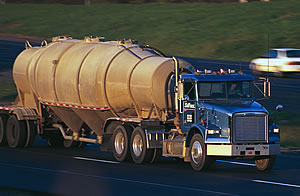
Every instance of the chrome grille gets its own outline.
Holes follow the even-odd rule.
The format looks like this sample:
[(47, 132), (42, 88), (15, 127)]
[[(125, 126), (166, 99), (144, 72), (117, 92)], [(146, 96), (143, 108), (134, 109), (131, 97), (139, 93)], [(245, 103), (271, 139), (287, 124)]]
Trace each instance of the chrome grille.
[(234, 115), (233, 120), (233, 134), (235, 142), (249, 142), (262, 141), (266, 141), (267, 121), (267, 115), (264, 113), (252, 112), (248, 112), (250, 113), (239, 113)]

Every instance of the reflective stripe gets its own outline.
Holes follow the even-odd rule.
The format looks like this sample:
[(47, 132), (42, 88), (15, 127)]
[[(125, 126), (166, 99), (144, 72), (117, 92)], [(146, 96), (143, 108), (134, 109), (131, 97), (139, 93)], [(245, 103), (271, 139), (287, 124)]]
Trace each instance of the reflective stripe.
[(45, 105), (60, 106), (74, 108), (82, 109), (93, 110), (100, 110), (98, 111), (105, 110), (109, 110), (109, 107), (98, 107), (82, 106), (69, 104), (65, 104), (57, 103), (49, 102), (41, 101), (41, 103)]
[(0, 110), (5, 110), (12, 111), (13, 109), (14, 108), (5, 107), (1, 107), (0, 105)]

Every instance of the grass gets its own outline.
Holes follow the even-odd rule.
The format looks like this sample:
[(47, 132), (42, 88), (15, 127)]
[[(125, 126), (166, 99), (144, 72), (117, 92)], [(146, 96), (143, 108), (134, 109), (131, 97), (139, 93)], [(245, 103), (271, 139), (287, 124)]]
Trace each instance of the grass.
[(0, 82), (0, 102), (5, 103), (9, 102), (13, 102), (15, 99), (17, 95), (17, 91), (14, 83), (8, 82)]
[(281, 135), (281, 139), (280, 143), (282, 147), (300, 148), (300, 126), (290, 125), (280, 125)]
[(300, 116), (299, 114), (283, 112), (274, 112), (272, 116), (278, 120), (278, 124), (280, 128), (280, 134), (281, 140), (280, 142), (281, 146), (286, 147), (295, 147), (300, 148)]
[(165, 4), (161, 3), (137, 4), (95, 4), (91, 6), (46, 4), (8, 4), (0, 6), (0, 33), (31, 35), (47, 38), (58, 35), (71, 35), (76, 38), (82, 38), (87, 35), (104, 36), (109, 40), (132, 38), (151, 45), (170, 55), (188, 56), (192, 57), (248, 61), (254, 57), (261, 55), (268, 49), (268, 35), (269, 37), (269, 47), (300, 47), (300, 15), (299, 11), (300, 1), (296, 0), (278, 0), (269, 2), (254, 2), (242, 4), (238, 3), (209, 4), (203, 3), (175, 3)]

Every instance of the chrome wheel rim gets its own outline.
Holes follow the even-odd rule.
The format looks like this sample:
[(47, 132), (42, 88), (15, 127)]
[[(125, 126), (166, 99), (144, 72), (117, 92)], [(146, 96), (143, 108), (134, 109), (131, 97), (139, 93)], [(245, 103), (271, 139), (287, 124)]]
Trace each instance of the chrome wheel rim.
[(136, 134), (134, 137), (132, 146), (133, 150), (134, 153), (136, 157), (138, 157), (142, 154), (143, 148), (143, 143), (142, 138), (140, 134)]
[(192, 146), (191, 153), (191, 157), (193, 161), (195, 164), (199, 164), (201, 160), (203, 151), (201, 145), (199, 141), (195, 141)]
[(120, 132), (118, 132), (115, 138), (114, 143), (115, 151), (118, 152), (116, 153), (120, 155), (124, 152), (125, 146), (125, 140), (124, 135)]

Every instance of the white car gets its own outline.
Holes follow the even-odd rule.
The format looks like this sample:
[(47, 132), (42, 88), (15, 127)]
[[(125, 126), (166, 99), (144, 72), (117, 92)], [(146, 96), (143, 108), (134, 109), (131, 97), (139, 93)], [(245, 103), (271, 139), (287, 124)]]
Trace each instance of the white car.
[(255, 74), (259, 74), (265, 72), (269, 72), (274, 74), (275, 75), (281, 76), (286, 75), (292, 73), (300, 73), (300, 49), (287, 48), (284, 48), (280, 49), (275, 49), (269, 50), (269, 52), (265, 55), (261, 57), (252, 60), (249, 66), (249, 67), (253, 72)]

